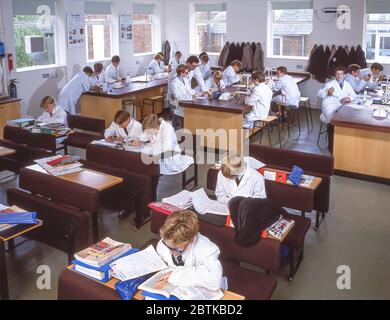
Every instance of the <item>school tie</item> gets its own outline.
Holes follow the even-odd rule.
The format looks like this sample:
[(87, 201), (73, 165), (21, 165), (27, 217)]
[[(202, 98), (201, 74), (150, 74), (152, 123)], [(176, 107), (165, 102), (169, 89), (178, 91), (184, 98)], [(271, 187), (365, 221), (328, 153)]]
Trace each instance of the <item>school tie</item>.
[(182, 256), (180, 255), (176, 257), (173, 255), (172, 254), (172, 259), (174, 264), (176, 265), (174, 266), (184, 266), (184, 263), (182, 259)]
[(129, 133), (128, 132), (127, 128), (124, 128), (124, 130), (127, 136), (128, 136)]
[(340, 80), (339, 85), (342, 91), (343, 87), (344, 83), (345, 82), (341, 81)]
[(235, 181), (237, 185), (238, 187), (239, 185), (241, 180), (240, 180), (238, 176), (236, 176)]
[(53, 113), (51, 111), (50, 113), (50, 117), (53, 117)]

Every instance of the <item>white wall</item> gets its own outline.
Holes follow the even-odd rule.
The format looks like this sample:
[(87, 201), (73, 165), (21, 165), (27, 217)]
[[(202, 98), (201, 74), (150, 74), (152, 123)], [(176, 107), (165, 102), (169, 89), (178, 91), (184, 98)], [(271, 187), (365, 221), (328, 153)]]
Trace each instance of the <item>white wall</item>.
[[(58, 67), (19, 72), (14, 71), (8, 75), (8, 79), (16, 79), (20, 82), (18, 85), (18, 97), (22, 99), (22, 114), (37, 117), (41, 112), (39, 106), (40, 100), (46, 95), (52, 95), (57, 97), (60, 90), (73, 75), (81, 70), (87, 65), (93, 66), (93, 63), (87, 63), (86, 52), (86, 47), (68, 48), (66, 45), (66, 15), (84, 13), (84, 0), (57, 0), (56, 7), (56, 12), (57, 26), (56, 35), (58, 44), (57, 49)], [(130, 71), (132, 75), (137, 75), (143, 72), (143, 68), (148, 64), (152, 57), (151, 55), (137, 56), (133, 56), (133, 43), (123, 43), (119, 41), (119, 14), (124, 15), (133, 13), (133, 3), (151, 3), (155, 4), (154, 37), (154, 41), (156, 45), (155, 52), (160, 51), (161, 35), (162, 13), (164, 9), (163, 0), (111, 0), (113, 3), (112, 11), (113, 15), (113, 35), (112, 54), (119, 54), (121, 57), (121, 68), (123, 73)], [(6, 46), (6, 51), (15, 57), (14, 34), (12, 23), (12, 0), (0, 0), (0, 7), (1, 11), (0, 18), (0, 41), (4, 41)], [(44, 79), (43, 74), (50, 74), (50, 79)], [(104, 65), (108, 65), (110, 61), (103, 61)], [(110, 1), (108, 0), (96, 0), (99, 1)]]

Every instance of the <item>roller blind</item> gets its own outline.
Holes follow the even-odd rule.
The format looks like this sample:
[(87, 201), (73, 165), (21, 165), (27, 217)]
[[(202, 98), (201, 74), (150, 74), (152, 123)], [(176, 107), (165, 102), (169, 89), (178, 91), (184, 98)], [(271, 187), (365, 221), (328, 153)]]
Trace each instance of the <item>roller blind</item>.
[(273, 11), (274, 10), (284, 10), (309, 9), (313, 9), (313, 1), (300, 1), (294, 0), (296, 1), (290, 1), (286, 0), (284, 1), (273, 1), (271, 2)]
[(148, 15), (152, 15), (154, 10), (154, 5), (152, 4), (133, 4), (133, 13), (135, 14)]
[(367, 7), (367, 13), (372, 14), (379, 14), (390, 13), (390, 0), (368, 0), (366, 1)]
[(112, 2), (106, 2), (90, 1), (86, 1), (85, 4), (85, 13), (88, 14), (101, 14), (108, 15), (112, 13)]
[(37, 9), (41, 6), (48, 6), (50, 9), (50, 13), (51, 15), (55, 15), (55, 4), (56, 0), (14, 0), (12, 1), (13, 7), (13, 15), (38, 15), (42, 14), (41, 12), (37, 13)]
[(222, 11), (226, 11), (226, 3), (205, 3), (203, 4), (195, 4), (195, 12), (209, 12)]

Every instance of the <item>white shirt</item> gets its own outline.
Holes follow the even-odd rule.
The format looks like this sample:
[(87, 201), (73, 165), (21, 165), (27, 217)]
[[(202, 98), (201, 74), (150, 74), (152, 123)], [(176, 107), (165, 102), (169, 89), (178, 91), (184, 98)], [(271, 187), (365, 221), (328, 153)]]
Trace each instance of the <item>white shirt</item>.
[(288, 106), (292, 106), (299, 107), (301, 94), (299, 90), (298, 86), (294, 78), (289, 75), (284, 75), (277, 80), (273, 88), (272, 88), (274, 92), (281, 91), (281, 95), (275, 97), (273, 101), (282, 103)]
[(188, 80), (191, 86), (192, 80), (192, 78), (195, 78), (197, 82), (201, 92), (203, 92), (207, 91), (207, 90), (204, 79), (203, 78), (201, 70), (198, 67), (193, 70), (189, 72), (188, 76)]
[(273, 94), (271, 90), (266, 83), (261, 83), (256, 85), (253, 90), (251, 95), (245, 99), (245, 103), (253, 108), (251, 112), (245, 115), (248, 121), (266, 120), (269, 114)]
[(92, 86), (99, 85), (104, 84), (102, 83), (106, 82), (105, 72), (103, 71), (99, 74), (95, 75), (90, 78), (91, 84)]
[(175, 115), (182, 117), (184, 116), (183, 110), (182, 109), (179, 105), (180, 100), (181, 101), (188, 100), (192, 100), (193, 96), (196, 92), (192, 89), (188, 80), (181, 77), (177, 77), (172, 81), (171, 86), (171, 104), (175, 106), (176, 107), (174, 111)]
[[(335, 79), (326, 83), (325, 87), (318, 92), (318, 97), (323, 98), (322, 109), (322, 113), (320, 118), (323, 123), (330, 123), (333, 117), (334, 117), (338, 110), (342, 105), (341, 100), (349, 96), (352, 102), (356, 99), (356, 94), (354, 90), (348, 81), (344, 81), (343, 90), (336, 79)], [(333, 87), (335, 90), (332, 96), (328, 96), (328, 90)]]
[(106, 139), (109, 137), (119, 137), (124, 139), (129, 138), (140, 138), (142, 134), (142, 125), (137, 121), (133, 119), (131, 119), (129, 124), (127, 127), (128, 134), (126, 134), (125, 130), (119, 125), (114, 122), (113, 121), (110, 127), (105, 130), (105, 134), (104, 135)]
[(227, 67), (223, 73), (223, 79), (227, 86), (229, 86), (236, 83), (240, 81), (240, 76), (235, 72), (233, 67), (229, 65), (228, 69)]
[(220, 83), (220, 87), (216, 84), (215, 79), (213, 77), (208, 79), (205, 82), (206, 87), (206, 91), (211, 90), (217, 90), (224, 89), (226, 86), (226, 84), (221, 78)]
[(160, 64), (154, 59), (149, 63), (148, 68), (148, 73), (149, 75), (153, 75), (157, 74), (161, 72)]
[(89, 91), (91, 87), (91, 81), (89, 76), (85, 72), (81, 71), (72, 78), (62, 89), (59, 94), (57, 103), (66, 111), (70, 112), (72, 114), (76, 114), (76, 106), (79, 99), (81, 95), (85, 92)]
[(172, 70), (176, 72), (177, 67), (182, 64), (185, 64), (185, 62), (180, 59), (178, 61), (175, 56), (174, 60), (173, 58), (170, 63)]
[(248, 198), (260, 198), (264, 199), (267, 198), (264, 179), (262, 175), (254, 169), (251, 168), (246, 165), (245, 171), (241, 180), (238, 186), (237, 185), (235, 179), (229, 179), (223, 176), (221, 170), (218, 174), (216, 189), (216, 195), (219, 202), (227, 204), (230, 199), (240, 196)]
[(203, 79), (206, 80), (212, 77), (212, 73), (211, 68), (209, 63), (205, 64), (203, 64), (201, 63), (198, 67), (201, 72)]
[(355, 92), (358, 93), (364, 90), (367, 86), (367, 81), (364, 80), (359, 77), (355, 77), (351, 75), (353, 74), (349, 74), (345, 77), (345, 81), (348, 81), (351, 85)]
[(67, 114), (63, 108), (57, 105), (56, 105), (53, 110), (52, 114), (48, 113), (50, 112), (44, 111), (42, 115), (37, 118), (37, 121), (43, 123), (49, 124), (56, 123), (60, 123), (66, 125), (67, 121)]
[(377, 82), (374, 81), (374, 76), (372, 72), (371, 68), (364, 68), (366, 69), (361, 69), (360, 72), (359, 76), (362, 80), (363, 79), (368, 75), (370, 75), (371, 76), (369, 80), (366, 83), (367, 87), (370, 89), (376, 89), (377, 87)]
[(190, 244), (182, 255), (184, 266), (176, 266), (173, 261), (171, 252), (162, 242), (162, 240), (158, 243), (156, 251), (168, 265), (172, 272), (168, 280), (169, 283), (176, 286), (201, 287), (213, 291), (220, 289), (221, 285), (223, 272), (221, 264), (219, 260), (220, 251), (218, 247), (207, 238), (199, 233), (194, 240), (194, 242)]
[(106, 68), (105, 77), (107, 82), (114, 82), (120, 79), (121, 78), (119, 68), (120, 67), (116, 67), (112, 64), (111, 64)]

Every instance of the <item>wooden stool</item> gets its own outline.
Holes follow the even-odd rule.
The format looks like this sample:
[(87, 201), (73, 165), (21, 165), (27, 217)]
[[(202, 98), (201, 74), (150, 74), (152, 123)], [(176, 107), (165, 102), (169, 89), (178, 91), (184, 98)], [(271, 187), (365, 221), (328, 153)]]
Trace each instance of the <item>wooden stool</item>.
[(143, 101), (142, 106), (144, 111), (145, 109), (145, 105), (149, 105), (152, 106), (152, 113), (155, 114), (155, 107), (157, 103), (161, 103), (162, 105), (162, 110), (164, 110), (165, 103), (164, 102), (164, 96), (154, 96), (156, 97), (144, 98)]
[[(309, 133), (312, 129), (313, 131), (313, 124), (312, 111), (310, 101), (311, 100), (307, 97), (301, 97), (300, 100), (300, 107), (304, 108), (305, 109), (305, 113), (307, 125), (308, 131)], [(310, 117), (311, 129), (310, 131), (309, 122), (309, 115)]]
[[(268, 116), (266, 120), (260, 120), (255, 122), (253, 127), (252, 130), (251, 136), (255, 135), (258, 132), (262, 133), (261, 134), (259, 142), (259, 144), (261, 144), (263, 135), (263, 129), (267, 129), (269, 144), (270, 148), (271, 147), (273, 146), (271, 140), (271, 131), (275, 126), (277, 127), (279, 142), (280, 148), (282, 148), (281, 138), (279, 125), (278, 124), (278, 118), (275, 116)], [(256, 132), (256, 128), (258, 129)]]
[(285, 106), (287, 113), (287, 125), (288, 135), (289, 139), (291, 136), (290, 132), (290, 128), (294, 126), (294, 122), (296, 116), (297, 119), (297, 123), (299, 132), (298, 137), (301, 135), (301, 130), (299, 112), (299, 108), (297, 108), (293, 106), (287, 106), (286, 108)]
[[(322, 122), (321, 123), (319, 133), (317, 141), (317, 145), (319, 145), (319, 143), (321, 135), (326, 134), (326, 138), (324, 139), (328, 140), (329, 134), (329, 125)], [(323, 130), (323, 126), (326, 126), (326, 130)]]
[[(127, 99), (122, 101), (122, 109), (128, 111), (131, 113), (132, 113), (132, 117), (136, 120), (140, 120), (142, 121), (144, 117), (143, 116), (143, 108), (141, 102), (136, 100), (137, 99)], [(140, 119), (137, 118), (137, 108), (139, 108), (140, 112)], [(130, 109), (131, 108), (132, 108), (131, 112), (129, 111)]]

